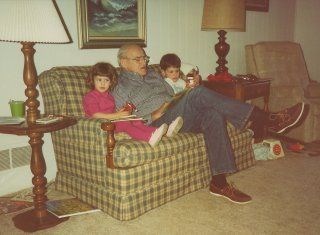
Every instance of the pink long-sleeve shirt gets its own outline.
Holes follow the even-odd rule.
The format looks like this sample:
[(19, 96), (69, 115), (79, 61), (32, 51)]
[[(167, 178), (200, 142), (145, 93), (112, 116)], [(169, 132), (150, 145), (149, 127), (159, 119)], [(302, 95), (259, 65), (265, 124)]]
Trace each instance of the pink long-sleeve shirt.
[(92, 115), (99, 112), (104, 113), (114, 113), (115, 111), (115, 101), (113, 96), (108, 92), (104, 92), (102, 93), (96, 90), (92, 90), (85, 95), (83, 99), (83, 106), (85, 113), (86, 116), (89, 117), (94, 116)]
[[(86, 117), (92, 117), (96, 113), (115, 113), (115, 101), (113, 96), (108, 92), (104, 92), (102, 93), (96, 90), (92, 90), (85, 95), (83, 99), (83, 106)], [(116, 122), (116, 132), (125, 132), (129, 134), (133, 138), (139, 140), (148, 141), (153, 133), (156, 129), (155, 127), (145, 125), (142, 121), (124, 121), (122, 122)]]

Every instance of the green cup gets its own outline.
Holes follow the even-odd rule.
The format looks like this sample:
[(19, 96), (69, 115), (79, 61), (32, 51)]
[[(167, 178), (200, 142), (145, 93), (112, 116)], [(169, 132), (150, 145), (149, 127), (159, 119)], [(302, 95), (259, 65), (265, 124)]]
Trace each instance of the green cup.
[(9, 102), (11, 111), (12, 117), (25, 117), (25, 102), (23, 101), (16, 101), (12, 100)]

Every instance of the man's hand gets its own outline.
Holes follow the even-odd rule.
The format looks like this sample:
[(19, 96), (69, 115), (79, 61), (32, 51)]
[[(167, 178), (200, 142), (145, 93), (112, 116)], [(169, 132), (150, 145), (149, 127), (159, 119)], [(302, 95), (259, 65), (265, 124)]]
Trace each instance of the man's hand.
[(151, 113), (151, 117), (152, 121), (154, 121), (161, 117), (164, 113), (169, 104), (170, 103), (165, 103), (162, 105), (156, 110)]

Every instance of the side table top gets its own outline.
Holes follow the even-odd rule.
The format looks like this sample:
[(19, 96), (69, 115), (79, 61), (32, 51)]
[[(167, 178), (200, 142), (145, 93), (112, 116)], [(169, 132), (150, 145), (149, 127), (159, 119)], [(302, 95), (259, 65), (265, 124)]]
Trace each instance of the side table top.
[(216, 81), (202, 80), (202, 83), (206, 85), (212, 84), (219, 85), (229, 86), (237, 84), (255, 84), (260, 83), (271, 82), (272, 79), (270, 78), (261, 78), (261, 79), (254, 81), (237, 80), (233, 80), (230, 82), (222, 82)]
[(42, 133), (48, 133), (66, 128), (77, 123), (76, 119), (72, 117), (62, 117), (64, 118), (56, 122), (48, 124), (29, 124), (26, 122), (23, 123), (18, 125), (0, 125), (0, 133), (7, 134), (24, 135), (28, 135), (29, 133), (33, 133), (37, 132)]

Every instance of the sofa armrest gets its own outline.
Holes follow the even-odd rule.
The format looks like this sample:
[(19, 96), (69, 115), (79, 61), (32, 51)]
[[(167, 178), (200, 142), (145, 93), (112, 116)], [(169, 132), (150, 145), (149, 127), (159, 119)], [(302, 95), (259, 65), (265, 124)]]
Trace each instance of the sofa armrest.
[(99, 136), (103, 138), (106, 142), (107, 149), (106, 160), (106, 164), (108, 168), (110, 168), (114, 169), (115, 167), (113, 159), (113, 152), (115, 145), (116, 142), (114, 134), (115, 128), (115, 124), (101, 119), (83, 118), (78, 118), (78, 129), (77, 133), (78, 133), (83, 137), (88, 136), (86, 137), (91, 137), (94, 139), (99, 137)]
[(104, 141), (107, 136), (107, 135), (101, 128), (101, 123), (105, 122), (105, 120), (101, 119), (88, 118), (82, 117), (75, 117), (77, 121), (77, 124), (70, 127), (66, 129), (66, 133), (69, 139), (75, 141), (88, 144), (95, 144), (103, 139)]
[(111, 168), (115, 168), (113, 161), (113, 150), (116, 142), (114, 134), (115, 126), (113, 123), (106, 121), (102, 119), (87, 118), (83, 117), (76, 117), (77, 121), (77, 124), (69, 128), (65, 129), (67, 135), (70, 140), (79, 142), (79, 144), (94, 145), (101, 143), (102, 147), (106, 142), (107, 150), (106, 157), (106, 161), (107, 167)]
[(106, 138), (107, 150), (106, 161), (107, 167), (112, 168), (112, 169), (115, 168), (113, 157), (113, 152), (115, 145), (116, 142), (114, 136), (115, 124), (110, 122), (104, 122), (102, 123), (101, 124), (101, 129), (107, 132), (107, 140)]

